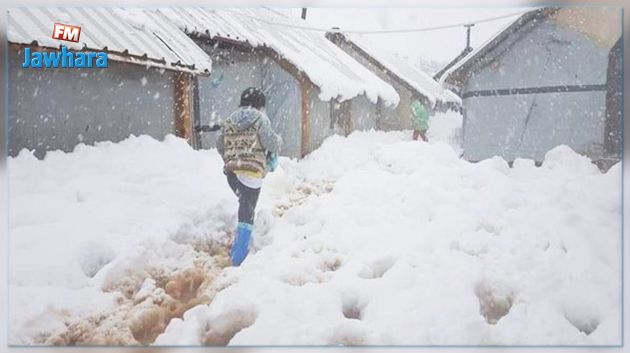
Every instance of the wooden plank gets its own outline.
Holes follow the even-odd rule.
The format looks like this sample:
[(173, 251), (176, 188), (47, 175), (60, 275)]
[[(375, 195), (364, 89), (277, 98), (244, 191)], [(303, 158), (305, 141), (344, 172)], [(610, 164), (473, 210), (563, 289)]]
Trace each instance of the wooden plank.
[[(350, 99), (345, 101), (341, 102), (341, 112), (344, 129), (345, 136), (348, 136), (354, 129), (354, 125), (352, 119), (352, 107), (351, 105), (352, 103)], [(353, 98), (357, 100), (358, 97)]]
[(199, 82), (198, 77), (192, 77), (192, 107), (193, 123), (192, 121), (193, 129), (193, 140), (192, 144), (195, 149), (202, 149), (202, 136), (200, 132), (196, 128), (201, 126), (200, 108), (199, 87)]
[(310, 134), (311, 130), (310, 123), (310, 119), (311, 93), (313, 89), (311, 82), (305, 79), (300, 80), (301, 96), (301, 157), (306, 156), (310, 151)]
[(187, 73), (179, 73), (175, 78), (175, 83), (174, 87), (175, 91), (175, 130), (176, 136), (186, 139), (191, 145), (193, 142), (193, 125), (192, 98), (192, 75)]

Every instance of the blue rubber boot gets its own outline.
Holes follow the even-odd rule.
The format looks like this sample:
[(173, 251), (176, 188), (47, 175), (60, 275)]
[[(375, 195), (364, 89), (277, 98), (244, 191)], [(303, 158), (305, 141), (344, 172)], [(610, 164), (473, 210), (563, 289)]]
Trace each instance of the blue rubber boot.
[(246, 257), (248, 253), (248, 249), (252, 231), (253, 229), (253, 225), (246, 223), (239, 222), (237, 226), (236, 235), (232, 246), (231, 253), (231, 258), (232, 266), (239, 266), (243, 262)]

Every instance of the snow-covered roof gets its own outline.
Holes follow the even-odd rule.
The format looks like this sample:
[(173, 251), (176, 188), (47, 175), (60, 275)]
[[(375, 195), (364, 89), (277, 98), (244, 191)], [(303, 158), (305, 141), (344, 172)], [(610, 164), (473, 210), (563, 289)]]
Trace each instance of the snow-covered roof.
[(206, 8), (163, 8), (159, 10), (179, 25), (181, 29), (191, 34), (207, 35), (211, 38), (217, 38), (240, 42), (255, 47), (266, 47), (270, 48), (305, 73), (312, 82), (320, 88), (319, 98), (326, 101), (335, 98), (346, 100), (365, 93), (368, 98), (375, 103), (380, 96), (388, 104), (398, 104), (399, 96), (392, 86), (382, 80), (325, 38), (325, 34), (277, 24), (300, 25), (299, 20), (294, 20), (280, 13), (267, 8), (210, 9)]
[(404, 59), (393, 53), (387, 53), (372, 48), (370, 44), (363, 38), (359, 38), (344, 33), (344, 37), (366, 54), (379, 63), (386, 69), (413, 88), (428, 99), (432, 105), (438, 100), (450, 102), (461, 103), (461, 99), (457, 95), (450, 91), (446, 90), (428, 74), (413, 66)]
[[(211, 72), (211, 60), (208, 55), (183, 33), (166, 17), (158, 12), (137, 8), (130, 9), (95, 7), (74, 8), (68, 7), (22, 7), (8, 9), (8, 42), (19, 44), (36, 44), (43, 47), (58, 48), (62, 45), (72, 49), (80, 50), (85, 49), (108, 52), (111, 60), (131, 62), (177, 70), (198, 73)], [(80, 42), (76, 43), (52, 39), (53, 26), (55, 22), (81, 27)]]

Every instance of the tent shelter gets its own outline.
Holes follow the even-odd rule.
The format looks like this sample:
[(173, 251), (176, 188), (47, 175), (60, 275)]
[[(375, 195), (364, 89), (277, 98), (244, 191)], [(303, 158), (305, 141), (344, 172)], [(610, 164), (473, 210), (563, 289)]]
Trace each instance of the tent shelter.
[(621, 10), (617, 8), (589, 8), (568, 7), (564, 8), (542, 8), (524, 14), (480, 47), (473, 51), (445, 73), (442, 79), (461, 94), (463, 101), (464, 115), (463, 138), (464, 158), (475, 161), (498, 155), (509, 161), (519, 158), (529, 158), (541, 162), (546, 152), (556, 146), (564, 144), (587, 156), (604, 168), (618, 160), (621, 152), (620, 136), (621, 110), (620, 62)]
[[(211, 60), (200, 48), (165, 17), (160, 14), (140, 9), (94, 8), (13, 8), (8, 11), (9, 71), (9, 127), (10, 133), (9, 154), (15, 156), (24, 148), (35, 151), (36, 156), (43, 157), (46, 151), (55, 150), (71, 151), (77, 144), (108, 140), (117, 142), (133, 134), (147, 134), (159, 139), (172, 132), (187, 138), (192, 137), (192, 76), (210, 74)], [(35, 51), (50, 52), (59, 51), (62, 44), (72, 51), (103, 51), (108, 53), (108, 68), (22, 68), (25, 47)], [(75, 43), (51, 39), (54, 22), (81, 26), (80, 43)]]
[[(319, 146), (325, 138), (335, 133), (346, 134), (354, 130), (376, 128), (376, 115), (381, 108), (397, 104), (399, 97), (393, 88), (349, 56), (319, 33), (292, 27), (296, 24), (286, 16), (268, 8), (242, 9), (167, 8), (157, 10), (168, 17), (193, 39), (213, 59), (213, 72), (209, 78), (197, 78), (196, 91), (198, 108), (197, 125), (211, 125), (221, 123), (238, 105), (241, 91), (250, 86), (261, 87), (267, 96), (267, 113), (275, 130), (281, 134), (284, 140), (283, 155), (294, 157), (302, 157)], [(202, 134), (199, 138), (199, 147), (206, 148), (214, 147), (216, 134)]]

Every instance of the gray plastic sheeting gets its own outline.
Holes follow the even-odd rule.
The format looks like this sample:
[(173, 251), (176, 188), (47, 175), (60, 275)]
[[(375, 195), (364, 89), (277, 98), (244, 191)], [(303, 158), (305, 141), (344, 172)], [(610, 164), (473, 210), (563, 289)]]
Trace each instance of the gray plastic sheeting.
[[(217, 49), (201, 44), (212, 56), (214, 60), (213, 72), (211, 77), (199, 77), (199, 109), (201, 124), (206, 125), (221, 124), (229, 114), (238, 108), (241, 92), (248, 87), (255, 87), (262, 88), (267, 98), (266, 112), (270, 119), (274, 130), (282, 136), (284, 142), (281, 154), (285, 156), (300, 157), (301, 139), (301, 98), (299, 84), (293, 77), (272, 60), (254, 52), (244, 52), (227, 49)], [(201, 134), (201, 148), (215, 148), (217, 133), (211, 132)]]
[[(594, 90), (585, 92), (562, 92), (477, 96), (464, 98), (465, 116), (463, 130), (464, 157), (469, 160), (480, 160), (497, 155), (507, 160), (518, 158), (529, 158), (539, 161), (543, 160), (545, 153), (556, 146), (564, 144), (596, 160), (603, 155), (605, 116), (605, 91)], [(503, 54), (480, 70), (474, 73), (464, 88), (462, 96), (481, 90), (504, 89), (574, 85), (605, 85), (609, 50), (597, 46), (587, 37), (565, 26), (560, 26), (552, 19), (547, 19), (543, 23), (515, 34), (517, 40), (504, 41), (498, 51), (504, 50)]]
[(43, 71), (36, 69), (22, 69), (19, 62), (24, 55), (15, 50), (11, 50), (9, 58), (9, 155), (14, 156), (24, 148), (35, 151), (35, 155), (40, 158), (48, 151), (53, 150), (72, 151), (77, 144), (82, 143), (91, 144), (98, 141), (120, 141), (132, 134), (137, 135), (146, 134), (161, 140), (166, 134), (174, 133), (174, 104), (173, 72), (124, 63), (110, 62), (108, 69), (51, 69)]

